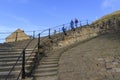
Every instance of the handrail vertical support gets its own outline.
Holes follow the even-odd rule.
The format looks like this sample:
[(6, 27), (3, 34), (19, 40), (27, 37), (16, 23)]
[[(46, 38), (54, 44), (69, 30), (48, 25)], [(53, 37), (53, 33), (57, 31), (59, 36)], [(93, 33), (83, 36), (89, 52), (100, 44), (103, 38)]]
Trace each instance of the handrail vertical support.
[(18, 32), (16, 32), (16, 36), (15, 41), (16, 43), (18, 36)]
[(33, 40), (35, 37), (35, 31), (33, 31)]
[(89, 24), (87, 19), (87, 21), (87, 27)]
[(25, 79), (25, 48), (23, 51), (23, 55), (22, 66), (22, 79)]
[(38, 35), (38, 52), (39, 54), (40, 42), (40, 32)]
[(50, 35), (50, 27), (49, 30), (49, 38), (51, 38)]
[(80, 22), (80, 28), (82, 25), (81, 20)]

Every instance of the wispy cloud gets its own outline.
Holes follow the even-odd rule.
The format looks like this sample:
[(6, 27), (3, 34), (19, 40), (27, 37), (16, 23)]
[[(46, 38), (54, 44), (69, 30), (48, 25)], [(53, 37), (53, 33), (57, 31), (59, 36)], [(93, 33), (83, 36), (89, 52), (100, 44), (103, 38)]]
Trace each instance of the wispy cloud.
[(120, 4), (120, 0), (103, 0), (102, 4), (101, 5), (102, 9), (112, 9), (117, 8)]

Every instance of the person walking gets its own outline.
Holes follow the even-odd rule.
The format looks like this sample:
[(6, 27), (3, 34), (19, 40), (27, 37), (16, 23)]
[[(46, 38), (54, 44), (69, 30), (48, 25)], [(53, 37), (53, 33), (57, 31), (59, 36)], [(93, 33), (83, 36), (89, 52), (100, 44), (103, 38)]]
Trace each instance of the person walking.
[(74, 24), (73, 20), (71, 20), (70, 25), (71, 29), (74, 31), (75, 31)]
[(76, 17), (74, 23), (75, 21), (75, 25), (77, 29), (78, 22), (78, 19)]
[(63, 25), (62, 30), (65, 36), (66, 35), (67, 35), (65, 27)]

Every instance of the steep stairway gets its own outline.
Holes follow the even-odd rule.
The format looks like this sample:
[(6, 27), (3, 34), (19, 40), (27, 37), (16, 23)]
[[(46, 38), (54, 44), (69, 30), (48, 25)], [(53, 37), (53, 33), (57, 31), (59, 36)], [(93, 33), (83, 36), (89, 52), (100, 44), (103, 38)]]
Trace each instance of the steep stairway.
[[(22, 51), (21, 50), (17, 50), (13, 51), (15, 50), (8, 50), (10, 49), (4, 51), (0, 51), (0, 80), (5, 80), (6, 76), (7, 77), (9, 78), (6, 80), (16, 80), (18, 76), (21, 71), (22, 65), (22, 56), (20, 57), (18, 62), (16, 64), (16, 62), (18, 58), (21, 54)], [(31, 65), (34, 58), (34, 55), (36, 54), (32, 54), (33, 55), (29, 58), (29, 62), (28, 60), (25, 66), (26, 68), (27, 69), (30, 65), (30, 63)], [(31, 55), (31, 54), (30, 55), (31, 50), (28, 50), (26, 53), (26, 59), (27, 61), (27, 57)], [(11, 74), (8, 76), (9, 72)], [(12, 72), (11, 70), (12, 68), (13, 68)], [(14, 65), (14, 68), (13, 67)], [(11, 73), (10, 72), (11, 71)]]
[(55, 51), (50, 52), (52, 53), (47, 54), (47, 56), (42, 58), (39, 63), (32, 75), (33, 75), (34, 79), (33, 77), (33, 80), (41, 80), (39, 79), (44, 80), (57, 80), (57, 76), (59, 63), (59, 59), (61, 54), (58, 50), (58, 53), (57, 50)]
[[(22, 59), (23, 54), (22, 56), (23, 52), (22, 54), (23, 49), (27, 44), (29, 41), (28, 39), (28, 41), (24, 41), (13, 43), (6, 43), (1, 45), (0, 48), (0, 80), (20, 80), (21, 77), (18, 76), (21, 76), (22, 65), (22, 61), (23, 57)], [(37, 42), (38, 41), (34, 40), (28, 45), (30, 46), (26, 49), (25, 54), (26, 58), (25, 56), (25, 69), (27, 73), (31, 71), (30, 70), (31, 64), (34, 64), (33, 61), (35, 57), (36, 53), (34, 51), (33, 53), (33, 48), (36, 46)]]

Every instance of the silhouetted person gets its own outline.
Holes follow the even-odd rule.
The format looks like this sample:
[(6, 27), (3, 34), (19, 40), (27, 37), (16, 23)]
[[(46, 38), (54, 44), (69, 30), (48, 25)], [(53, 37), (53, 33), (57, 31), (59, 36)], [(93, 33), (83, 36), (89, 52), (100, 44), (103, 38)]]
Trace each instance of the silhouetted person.
[(75, 24), (76, 28), (78, 24), (78, 19), (75, 18), (75, 22), (74, 20)]
[(66, 34), (67, 36), (66, 29), (64, 27), (63, 25), (62, 30), (65, 36)]
[(74, 31), (75, 31), (74, 24), (73, 20), (71, 20), (70, 25), (71, 29)]

